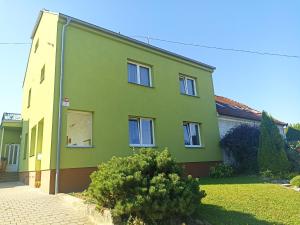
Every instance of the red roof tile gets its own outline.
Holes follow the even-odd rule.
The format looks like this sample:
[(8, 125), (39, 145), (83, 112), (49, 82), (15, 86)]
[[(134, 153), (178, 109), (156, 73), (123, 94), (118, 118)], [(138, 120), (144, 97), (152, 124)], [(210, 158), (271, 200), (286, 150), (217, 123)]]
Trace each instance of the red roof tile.
[[(261, 112), (250, 107), (246, 105), (233, 100), (225, 97), (215, 95), (216, 106), (218, 114), (226, 116), (234, 117), (251, 120), (260, 121), (261, 121), (262, 114)], [(287, 125), (287, 124), (278, 120), (274, 119), (275, 123), (283, 126)]]

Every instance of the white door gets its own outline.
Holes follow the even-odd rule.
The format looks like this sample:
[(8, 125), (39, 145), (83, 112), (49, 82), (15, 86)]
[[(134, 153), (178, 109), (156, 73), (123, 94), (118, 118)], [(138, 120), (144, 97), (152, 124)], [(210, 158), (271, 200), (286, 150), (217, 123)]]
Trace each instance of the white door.
[(20, 145), (18, 144), (9, 144), (8, 146), (7, 144), (7, 149), (5, 150), (9, 151), (7, 153), (7, 163), (6, 172), (17, 172), (18, 170), (19, 153)]

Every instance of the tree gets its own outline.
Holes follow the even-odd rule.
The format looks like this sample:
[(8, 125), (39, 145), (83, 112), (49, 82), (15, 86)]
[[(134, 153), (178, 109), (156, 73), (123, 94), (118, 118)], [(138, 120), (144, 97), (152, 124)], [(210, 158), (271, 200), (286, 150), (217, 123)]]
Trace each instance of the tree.
[(294, 124), (289, 125), (291, 126), (291, 127), (300, 131), (300, 123), (296, 123)]
[(263, 111), (262, 115), (262, 119), (260, 127), (260, 137), (259, 142), (258, 159), (258, 163), (260, 171), (264, 171), (269, 170), (275, 173), (279, 173), (288, 171), (290, 166), (287, 157), (284, 147), (284, 141), (282, 137), (279, 132), (278, 128), (274, 122), (273, 118)]
[(226, 134), (222, 139), (220, 143), (225, 152), (228, 156), (233, 157), (234, 161), (233, 165), (235, 168), (236, 172), (241, 173), (256, 173), (258, 169), (257, 160), (257, 156), (259, 141), (260, 132), (258, 126), (252, 126), (245, 124), (241, 125), (233, 128), (229, 131)]
[(296, 127), (298, 126), (290, 126), (287, 128), (286, 137), (287, 141), (290, 142), (295, 142), (300, 141), (300, 126), (298, 130)]

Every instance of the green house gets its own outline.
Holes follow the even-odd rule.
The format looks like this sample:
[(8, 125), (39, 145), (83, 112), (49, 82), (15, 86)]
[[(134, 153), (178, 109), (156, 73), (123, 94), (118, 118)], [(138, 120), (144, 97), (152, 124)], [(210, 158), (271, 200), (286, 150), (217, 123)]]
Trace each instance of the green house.
[(23, 85), (22, 114), (22, 130), (18, 169), (20, 178), (24, 183), (41, 188), (48, 193), (78, 191), (88, 187), (90, 174), (102, 162), (109, 160), (113, 156), (124, 156), (132, 154), (134, 148), (150, 147), (159, 150), (167, 148), (180, 164), (185, 165), (186, 172), (195, 176), (204, 176), (208, 174), (209, 167), (222, 160), (222, 155), (218, 144), (219, 135), (213, 85), (212, 74), (215, 68), (211, 66), (139, 41), (63, 14), (44, 11), (40, 12), (32, 34), (32, 44)]

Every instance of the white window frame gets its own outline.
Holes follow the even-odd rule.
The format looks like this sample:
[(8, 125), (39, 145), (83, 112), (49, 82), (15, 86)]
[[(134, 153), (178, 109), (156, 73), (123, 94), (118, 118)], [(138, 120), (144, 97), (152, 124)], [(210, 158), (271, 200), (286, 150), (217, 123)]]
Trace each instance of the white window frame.
[[(152, 87), (152, 77), (151, 73), (152, 75), (151, 67), (143, 64), (138, 63), (131, 61), (127, 61), (127, 68), (128, 68), (128, 64), (132, 64), (137, 66), (137, 83), (133, 82), (129, 82), (128, 80), (128, 84), (129, 83), (137, 84), (145, 87)], [(140, 67), (143, 67), (148, 68), (149, 72), (149, 86), (141, 84), (140, 77), (141, 76), (140, 73)], [(128, 79), (128, 70), (127, 71), (127, 81)]]
[(201, 127), (200, 129), (201, 124), (200, 123), (192, 122), (183, 122), (183, 126), (187, 124), (189, 129), (189, 135), (190, 133), (191, 135), (191, 125), (190, 127), (191, 123), (193, 125), (197, 125), (198, 129), (198, 135), (199, 141), (199, 145), (193, 145), (192, 142), (192, 136), (190, 135), (190, 142), (192, 144), (188, 145), (185, 144), (185, 147), (190, 148), (196, 148), (203, 147), (202, 143), (201, 134)]
[[(182, 75), (180, 75), (179, 78), (179, 83), (181, 78), (182, 79), (184, 80), (184, 93), (181, 92), (181, 90), (180, 90), (181, 94), (192, 96), (197, 96), (196, 80), (197, 79), (188, 76)], [(195, 94), (193, 95), (188, 93), (188, 91), (187, 80), (191, 80), (193, 81), (194, 91)]]
[[(154, 119), (150, 118), (140, 117), (130, 117), (129, 116), (128, 121), (131, 120), (137, 120), (138, 122), (138, 126), (139, 136), (140, 144), (133, 144), (129, 143), (129, 146), (132, 147), (154, 147), (155, 145), (155, 139), (154, 132), (155, 134), (154, 129), (155, 129), (154, 126)], [(143, 132), (141, 128), (142, 120), (150, 120), (152, 124), (152, 134), (153, 144), (141, 144), (143, 143), (142, 140), (142, 135), (143, 137), (142, 132)], [(129, 141), (130, 143), (130, 139), (129, 137)]]

